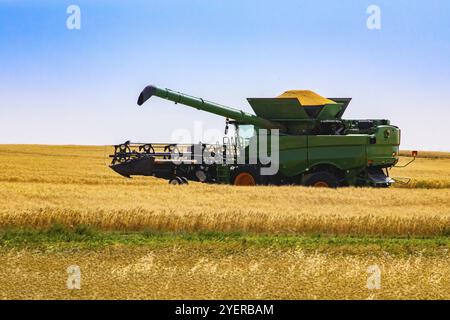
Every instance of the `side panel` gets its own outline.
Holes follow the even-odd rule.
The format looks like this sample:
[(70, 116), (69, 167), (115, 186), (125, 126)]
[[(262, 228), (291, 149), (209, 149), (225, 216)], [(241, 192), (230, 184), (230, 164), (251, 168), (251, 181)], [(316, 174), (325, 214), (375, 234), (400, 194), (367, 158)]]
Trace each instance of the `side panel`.
[(283, 175), (288, 176), (294, 176), (303, 172), (307, 169), (307, 136), (303, 135), (294, 136), (291, 135), (287, 136), (280, 136), (279, 142), (280, 146), (280, 154), (279, 152), (280, 160), (280, 171)]
[(378, 126), (374, 136), (377, 142), (368, 146), (367, 151), (367, 157), (372, 161), (372, 165), (377, 166), (381, 166), (386, 167), (394, 165), (398, 162), (398, 158), (400, 139), (400, 131), (397, 127), (386, 125)]
[(315, 136), (308, 136), (308, 168), (321, 164), (331, 164), (343, 170), (348, 170), (365, 167), (367, 162), (366, 157), (366, 147), (369, 143), (369, 139), (368, 135), (354, 135), (336, 136), (319, 135)]

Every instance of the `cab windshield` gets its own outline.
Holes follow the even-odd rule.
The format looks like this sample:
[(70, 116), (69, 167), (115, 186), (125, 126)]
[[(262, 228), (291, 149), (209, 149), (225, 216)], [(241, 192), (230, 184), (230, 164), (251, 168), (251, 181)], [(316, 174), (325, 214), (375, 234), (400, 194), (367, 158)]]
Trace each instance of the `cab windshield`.
[(238, 128), (238, 136), (239, 138), (244, 144), (246, 147), (249, 143), (249, 141), (255, 134), (255, 129), (253, 125), (239, 125)]

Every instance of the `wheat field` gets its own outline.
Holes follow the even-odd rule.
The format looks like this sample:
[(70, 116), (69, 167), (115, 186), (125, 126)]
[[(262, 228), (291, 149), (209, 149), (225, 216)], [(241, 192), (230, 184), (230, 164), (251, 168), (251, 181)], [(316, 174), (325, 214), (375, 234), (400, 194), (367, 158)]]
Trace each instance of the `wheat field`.
[(319, 189), (293, 186), (252, 188), (192, 183), (187, 186), (171, 186), (165, 181), (150, 177), (123, 178), (108, 168), (106, 156), (109, 150), (104, 147), (84, 147), (0, 146), (0, 197), (8, 200), (0, 202), (0, 228), (20, 227), (47, 228), (56, 223), (71, 227), (81, 224), (105, 230), (134, 231), (150, 230), (169, 231), (209, 231), (232, 232), (355, 235), (372, 235), (419, 236), (444, 235), (450, 233), (450, 188), (443, 188), (450, 183), (450, 158), (419, 159), (408, 168), (394, 170), (393, 176), (400, 174), (411, 177), (415, 181), (424, 181), (434, 188), (417, 187), (382, 189), (359, 188)]
[[(0, 285), (2, 298), (92, 298), (96, 299), (109, 298), (273, 298), (306, 299), (449, 298), (450, 259), (448, 254), (450, 229), (450, 157), (448, 153), (419, 153), (420, 157), (408, 167), (392, 170), (392, 176), (401, 180), (411, 179), (410, 183), (387, 189), (356, 188), (320, 189), (293, 186), (273, 187), (240, 187), (192, 183), (187, 186), (171, 186), (165, 181), (147, 177), (123, 178), (108, 168), (110, 147), (18, 145), (0, 145), (0, 232), (23, 229), (44, 232), (57, 225), (70, 231), (80, 226), (101, 232), (113, 232), (121, 234), (168, 233), (196, 234), (207, 233), (250, 235), (256, 237), (324, 237), (338, 242), (346, 236), (362, 239), (358, 245), (343, 244), (306, 248), (301, 242), (291, 246), (251, 245), (243, 240), (231, 243), (227, 240), (198, 242), (171, 240), (163, 245), (119, 243), (112, 241), (99, 247), (85, 247), (83, 243), (74, 242), (60, 248), (56, 241), (38, 245), (21, 245), (4, 236), (0, 240)], [(65, 287), (66, 269), (69, 264), (80, 265), (83, 272), (83, 290), (70, 291)], [(383, 271), (383, 288), (372, 292), (366, 288), (367, 266), (378, 264)], [(412, 243), (408, 239), (432, 239), (433, 245)], [(365, 244), (365, 238), (380, 238), (382, 242), (376, 245)], [(401, 239), (400, 249), (391, 250), (391, 239)], [(405, 163), (410, 159), (404, 155), (400, 162)]]
[[(14, 250), (0, 256), (0, 284), (3, 288), (0, 292), (0, 298), (7, 299), (31, 298), (36, 299), (331, 299), (450, 299), (449, 289), (450, 285), (448, 252), (442, 252), (429, 256), (419, 255), (397, 256), (386, 253), (381, 255), (365, 254), (353, 255), (337, 253), (306, 252), (300, 248), (285, 249), (265, 248), (224, 248), (220, 246), (185, 247), (176, 246), (160, 248), (119, 246), (92, 251), (76, 251), (69, 254), (58, 252), (41, 252), (29, 250)], [(68, 290), (66, 286), (66, 267), (77, 264), (81, 270), (81, 290)], [(381, 289), (370, 291), (367, 287), (368, 267), (372, 265), (378, 265), (381, 271)]]

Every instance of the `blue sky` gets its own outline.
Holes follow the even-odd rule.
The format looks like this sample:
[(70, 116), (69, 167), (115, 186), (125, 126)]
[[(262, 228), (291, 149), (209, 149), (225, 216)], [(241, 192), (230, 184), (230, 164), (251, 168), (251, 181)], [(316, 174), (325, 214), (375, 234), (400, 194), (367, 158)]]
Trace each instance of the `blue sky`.
[[(450, 1), (349, 1), (265, 1), (209, 0), (125, 1), (0, 1), (0, 143), (93, 144), (115, 144), (129, 139), (135, 141), (169, 141), (174, 128), (192, 130), (196, 121), (202, 121), (204, 129), (223, 129), (223, 118), (158, 99), (151, 100), (142, 107), (137, 107), (136, 98), (146, 84), (156, 84), (250, 111), (245, 97), (273, 97), (289, 89), (310, 89), (329, 97), (354, 97), (344, 118), (387, 118), (402, 129), (402, 149), (450, 150)], [(67, 8), (72, 3), (81, 8), (81, 30), (66, 29)], [(366, 27), (367, 7), (373, 4), (381, 8), (381, 30), (370, 30)]]

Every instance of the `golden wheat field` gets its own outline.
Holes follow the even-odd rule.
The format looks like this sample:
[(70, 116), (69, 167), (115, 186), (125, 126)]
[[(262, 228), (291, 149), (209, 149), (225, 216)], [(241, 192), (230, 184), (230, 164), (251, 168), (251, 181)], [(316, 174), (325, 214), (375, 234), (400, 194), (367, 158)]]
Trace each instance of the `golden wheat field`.
[[(15, 145), (0, 145), (0, 230), (3, 234), (0, 244), (0, 298), (151, 298), (229, 299), (252, 298), (322, 299), (327, 298), (363, 299), (392, 298), (450, 298), (450, 261), (449, 257), (450, 215), (450, 155), (446, 153), (425, 153), (408, 167), (392, 170), (392, 176), (408, 183), (387, 189), (354, 188), (322, 189), (289, 186), (281, 187), (240, 187), (192, 183), (187, 186), (170, 186), (164, 181), (146, 177), (127, 179), (116, 174), (107, 167), (109, 147)], [(91, 247), (89, 234), (78, 242), (56, 237), (37, 243), (32, 241), (24, 244), (9, 235), (10, 230), (32, 230), (25, 238), (41, 237), (56, 225), (70, 232), (80, 226), (105, 234), (115, 234), (113, 238)], [(68, 290), (66, 286), (66, 267), (79, 264), (83, 277), (81, 290)], [(367, 267), (378, 264), (382, 272), (382, 287), (378, 291), (366, 288)], [(193, 235), (198, 234), (213, 234), (212, 239), (205, 236), (202, 241), (177, 238), (176, 234)], [(153, 240), (134, 243), (128, 237), (150, 233)], [(280, 244), (277, 239), (290, 239), (289, 245)], [(402, 157), (401, 162), (408, 162), (408, 157)], [(165, 240), (158, 240), (158, 232)]]
[[(178, 246), (160, 248), (138, 247), (111, 247), (94, 251), (83, 251), (51, 253), (32, 251), (12, 251), (2, 254), (0, 260), (2, 267), (0, 284), (5, 286), (0, 294), (0, 298), (33, 298), (56, 299), (60, 298), (157, 299), (320, 299), (326, 298), (341, 299), (394, 299), (399, 298), (428, 299), (449, 299), (450, 272), (448, 251), (431, 256), (416, 255), (404, 256), (393, 256), (386, 253), (380, 256), (333, 253), (306, 252), (299, 248), (287, 249), (261, 248), (237, 249), (203, 245), (201, 248)], [(80, 267), (82, 274), (80, 291), (66, 289), (67, 267), (74, 264)], [(367, 267), (378, 264), (382, 272), (381, 290), (367, 290)]]

